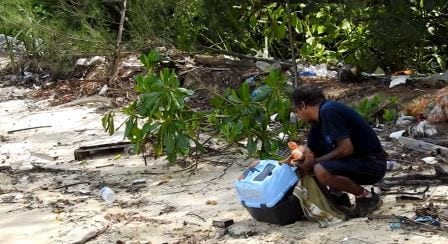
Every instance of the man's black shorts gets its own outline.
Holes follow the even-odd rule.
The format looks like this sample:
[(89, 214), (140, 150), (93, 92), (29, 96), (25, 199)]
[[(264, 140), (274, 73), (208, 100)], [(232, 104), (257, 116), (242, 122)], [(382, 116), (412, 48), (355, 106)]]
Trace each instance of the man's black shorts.
[(356, 183), (360, 185), (371, 185), (376, 183), (380, 181), (384, 176), (386, 172), (387, 165), (386, 160), (375, 159), (371, 158), (363, 158), (365, 159), (349, 157), (345, 158), (336, 160), (329, 160), (321, 162), (320, 165), (330, 173), (334, 175), (344, 176), (350, 178)]

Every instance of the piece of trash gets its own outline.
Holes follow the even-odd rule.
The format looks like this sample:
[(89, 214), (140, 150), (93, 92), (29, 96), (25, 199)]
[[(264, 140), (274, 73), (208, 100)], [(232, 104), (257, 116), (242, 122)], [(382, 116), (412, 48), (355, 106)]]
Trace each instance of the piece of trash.
[(371, 75), (376, 76), (384, 76), (385, 74), (384, 70), (382, 68), (378, 67), (377, 68)]
[(270, 72), (273, 68), (274, 67), (270, 64), (266, 62), (262, 61), (257, 61), (255, 64), (257, 68), (264, 72)]
[(213, 200), (207, 200), (206, 203), (208, 205), (217, 205), (217, 201)]
[(107, 84), (105, 84), (101, 89), (98, 94), (99, 95), (103, 95), (107, 92), (108, 88)]
[(387, 165), (387, 170), (390, 171), (394, 169), (396, 167), (397, 163), (397, 162), (392, 160), (388, 160), (386, 161)]
[(435, 157), (427, 157), (420, 159), (427, 164), (432, 165), (437, 164), (438, 162), (437, 158)]
[(245, 83), (250, 84), (254, 84), (255, 82), (255, 78), (257, 77), (253, 76), (248, 78), (245, 80)]
[(395, 77), (393, 76), (391, 77), (392, 79), (390, 83), (389, 88), (393, 88), (397, 86), (402, 84), (406, 84), (407, 80), (410, 77), (407, 75), (403, 75), (405, 76), (395, 76)]
[(113, 190), (111, 188), (107, 187), (103, 187), (100, 191), (100, 194), (103, 200), (110, 204), (114, 202), (115, 198), (115, 194)]
[(416, 118), (413, 116), (405, 116), (403, 115), (399, 117), (396, 122), (396, 125), (408, 125), (413, 123), (416, 122)]
[(397, 131), (390, 134), (389, 137), (393, 139), (397, 139), (401, 137), (402, 137), (405, 132), (405, 130), (399, 130), (401, 131)]
[(418, 216), (414, 221), (414, 222), (421, 223), (429, 223), (434, 226), (439, 226), (441, 225), (439, 220), (432, 218), (434, 217), (428, 216)]
[(219, 228), (227, 228), (227, 227), (232, 225), (234, 224), (234, 220), (232, 219), (225, 219), (223, 220), (214, 220), (212, 221), (212, 225)]
[(146, 184), (144, 183), (148, 182), (144, 179), (136, 179), (138, 180), (134, 180), (132, 183), (132, 185)]
[(412, 138), (427, 137), (429, 137), (437, 134), (438, 133), (435, 127), (428, 122), (427, 120), (424, 120), (417, 123), (417, 124), (410, 127), (408, 129), (409, 136)]
[(396, 230), (401, 228), (401, 223), (391, 223), (390, 226), (391, 231), (392, 230)]
[(117, 160), (121, 158), (123, 156), (120, 154), (118, 154), (114, 156), (113, 160)]

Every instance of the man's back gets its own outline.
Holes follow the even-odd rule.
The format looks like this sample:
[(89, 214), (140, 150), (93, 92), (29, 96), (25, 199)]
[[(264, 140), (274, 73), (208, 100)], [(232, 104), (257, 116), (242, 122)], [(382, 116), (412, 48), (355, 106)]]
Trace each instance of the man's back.
[(308, 145), (312, 151), (318, 155), (324, 155), (336, 147), (336, 141), (347, 138), (350, 138), (352, 142), (354, 150), (353, 155), (356, 157), (364, 157), (377, 154), (383, 151), (381, 144), (375, 132), (365, 120), (355, 111), (342, 103), (331, 101), (325, 101), (321, 103), (319, 113), (319, 123), (313, 123), (308, 139)]

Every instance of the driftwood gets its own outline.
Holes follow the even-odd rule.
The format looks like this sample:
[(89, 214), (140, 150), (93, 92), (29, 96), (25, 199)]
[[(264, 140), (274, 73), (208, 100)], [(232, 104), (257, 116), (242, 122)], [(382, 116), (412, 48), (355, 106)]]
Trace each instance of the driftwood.
[(72, 243), (74, 244), (83, 244), (100, 235), (104, 233), (108, 229), (109, 225), (105, 225), (105, 226), (98, 230), (92, 231), (90, 232), (80, 240), (75, 242)]
[(448, 172), (445, 168), (440, 165), (435, 165), (434, 168), (437, 174), (433, 175), (422, 175), (418, 174), (410, 175), (395, 177), (390, 177), (384, 178), (384, 180), (377, 185), (381, 188), (388, 188), (392, 186), (430, 186), (435, 185), (448, 184)]
[(80, 98), (68, 103), (60, 105), (59, 107), (67, 107), (71, 106), (82, 105), (95, 102), (103, 103), (110, 107), (114, 107), (114, 101), (110, 98), (103, 97), (101, 96), (95, 95), (93, 96)]
[(25, 128), (13, 130), (8, 131), (7, 134), (11, 134), (17, 132), (29, 130), (41, 128), (48, 128), (53, 126), (49, 125), (46, 125), (48, 126), (38, 126)]
[(403, 146), (409, 149), (413, 150), (427, 153), (431, 153), (432, 152), (436, 154), (440, 154), (446, 156), (448, 156), (448, 148), (419, 140), (414, 139), (406, 137), (399, 137), (398, 140)]
[(229, 55), (235, 57), (237, 57), (241, 59), (248, 59), (258, 61), (263, 61), (269, 63), (279, 63), (282, 67), (283, 68), (288, 68), (293, 66), (293, 64), (292, 63), (275, 60), (274, 59), (258, 58), (253, 56), (241, 54), (229, 51), (218, 49), (208, 47), (204, 46), (198, 46), (199, 49), (205, 50), (213, 53), (217, 53)]

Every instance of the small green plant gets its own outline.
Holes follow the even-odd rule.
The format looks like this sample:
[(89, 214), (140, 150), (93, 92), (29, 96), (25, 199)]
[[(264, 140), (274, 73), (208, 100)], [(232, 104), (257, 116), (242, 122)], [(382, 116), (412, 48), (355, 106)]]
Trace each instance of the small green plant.
[[(193, 94), (193, 91), (180, 87), (180, 83), (174, 72), (167, 69), (162, 69), (158, 75), (155, 71), (160, 58), (159, 53), (152, 51), (147, 55), (142, 55), (140, 59), (149, 72), (145, 75), (139, 75), (134, 79), (136, 80), (135, 91), (140, 94), (139, 98), (123, 109), (123, 113), (128, 116), (125, 122), (125, 129), (124, 136), (130, 140), (135, 146), (135, 152), (140, 153), (144, 145), (151, 139), (156, 156), (167, 155), (169, 162), (174, 163), (179, 155), (187, 156), (190, 151), (190, 143), (197, 142), (196, 136), (198, 115), (191, 112), (185, 103), (185, 99)], [(114, 116), (112, 112), (105, 115), (102, 120), (104, 129), (112, 134), (116, 131), (113, 124)]]
[(383, 118), (385, 122), (393, 122), (397, 117), (397, 112), (395, 110), (385, 109), (382, 117)]
[[(217, 96), (212, 99), (212, 104), (215, 109), (215, 114), (219, 114), (214, 121), (228, 142), (234, 142), (242, 139), (247, 138), (246, 148), (251, 155), (258, 154), (261, 158), (274, 156), (275, 152), (278, 148), (282, 139), (277, 137), (280, 132), (289, 135), (294, 135), (297, 128), (290, 124), (290, 112), (291, 106), (287, 90), (286, 79), (280, 71), (274, 70), (262, 81), (262, 85), (251, 92), (249, 86), (246, 82), (237, 90), (227, 90), (223, 96)], [(258, 150), (257, 143), (261, 144), (260, 150)], [(271, 118), (276, 115), (274, 120)]]
[(396, 108), (398, 104), (398, 98), (394, 96), (387, 98), (387, 99), (380, 95), (376, 95), (371, 98), (366, 98), (362, 100), (359, 104), (355, 106), (355, 110), (367, 121), (370, 123), (374, 123), (378, 121), (386, 122), (390, 122), (394, 121), (397, 117), (397, 112)]

